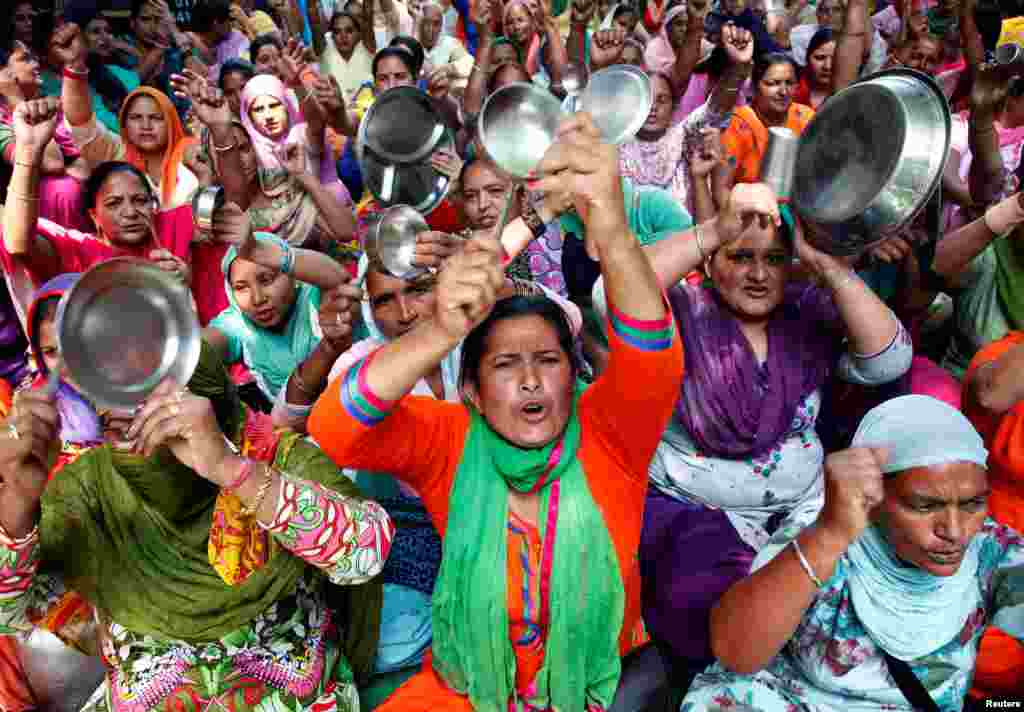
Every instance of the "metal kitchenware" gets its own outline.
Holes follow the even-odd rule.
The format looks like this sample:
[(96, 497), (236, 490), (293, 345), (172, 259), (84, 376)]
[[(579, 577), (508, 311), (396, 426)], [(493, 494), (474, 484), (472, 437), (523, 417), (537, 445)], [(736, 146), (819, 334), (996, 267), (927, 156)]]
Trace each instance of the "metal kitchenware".
[(796, 157), (800, 139), (792, 130), (784, 127), (770, 127), (767, 146), (762, 161), (760, 169), (760, 181), (772, 188), (777, 198), (784, 202), (789, 200), (791, 194), (796, 163)]
[[(386, 163), (369, 150), (365, 150), (359, 160), (363, 179), (367, 188), (383, 208), (401, 204), (410, 205), (423, 214), (429, 214), (446, 196), (451, 186), (451, 180), (445, 175), (433, 168), (429, 162), (429, 156), (419, 163), (405, 164)], [(454, 152), (454, 142), (447, 136), (434, 150), (447, 149)]]
[(393, 276), (399, 279), (412, 280), (428, 271), (413, 264), (417, 235), (429, 230), (427, 223), (419, 212), (407, 205), (396, 205), (385, 210), (378, 221), (369, 232), (366, 240), (365, 249), (369, 259), (381, 265)]
[(562, 86), (566, 93), (566, 98), (563, 102), (563, 106), (567, 112), (573, 113), (578, 110), (579, 96), (586, 86), (589, 79), (589, 70), (586, 65), (574, 62), (570, 62), (566, 67), (562, 82)]
[(1009, 65), (1020, 61), (1024, 56), (1024, 47), (1017, 43), (1009, 42), (1001, 45), (996, 48), (994, 53), (996, 63), (1000, 65)]
[(58, 341), (66, 369), (79, 388), (101, 408), (130, 409), (142, 402), (162, 381), (169, 378), (180, 384), (187, 384), (199, 362), (201, 343), (200, 329), (188, 288), (169, 273), (144, 260), (132, 258), (116, 258), (98, 264), (82, 275), (61, 300), (58, 333)]
[(876, 73), (846, 88), (829, 99), (804, 130), (797, 151), (791, 202), (807, 228), (807, 238), (818, 248), (835, 255), (854, 254), (871, 245), (899, 233), (921, 211), (940, 183), (951, 143), (951, 114), (944, 94), (929, 76), (901, 67)]
[(44, 628), (35, 628), (27, 639), (15, 638), (18, 657), (38, 709), (50, 712), (76, 712), (81, 709), (104, 680), (106, 668), (100, 656), (87, 656), (66, 644)]
[(195, 227), (202, 232), (212, 232), (214, 214), (224, 206), (226, 199), (223, 187), (218, 185), (204, 188), (196, 192), (192, 200), (192, 210)]
[(529, 83), (518, 82), (509, 84), (493, 92), (486, 100), (481, 110), (478, 121), (480, 139), (484, 149), (494, 164), (500, 169), (516, 179), (525, 180), (530, 172), (534, 170), (554, 141), (558, 127), (564, 116), (559, 100), (546, 89)]
[(605, 141), (614, 144), (621, 144), (633, 138), (647, 120), (653, 105), (653, 92), (649, 76), (641, 69), (632, 65), (621, 64), (607, 67), (594, 73), (579, 97), (578, 110), (590, 113), (596, 127), (600, 130)]
[(446, 127), (428, 95), (414, 86), (402, 86), (389, 89), (376, 98), (361, 120), (357, 137), (357, 144), (370, 149), (379, 157), (390, 163), (415, 163), (423, 160), (431, 154), (446, 132)]

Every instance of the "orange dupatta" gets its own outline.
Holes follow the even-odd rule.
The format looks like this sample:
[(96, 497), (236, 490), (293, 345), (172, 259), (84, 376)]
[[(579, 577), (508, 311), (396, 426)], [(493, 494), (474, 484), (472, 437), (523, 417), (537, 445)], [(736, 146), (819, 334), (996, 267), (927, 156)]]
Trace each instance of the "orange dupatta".
[[(128, 109), (135, 98), (142, 96), (149, 97), (157, 103), (164, 118), (167, 129), (167, 140), (161, 167), (160, 197), (162, 206), (170, 205), (177, 185), (179, 167), (182, 163), (185, 151), (196, 139), (187, 136), (174, 106), (168, 97), (158, 90), (147, 86), (140, 86), (126, 97), (118, 116), (119, 124), (123, 127), (126, 121)], [(136, 146), (125, 139), (126, 161), (148, 175), (145, 158)]]
[[(735, 183), (751, 183), (759, 181), (761, 161), (768, 144), (768, 130), (750, 105), (744, 105), (734, 110), (732, 119), (726, 131), (722, 135), (722, 143), (728, 155), (735, 160)], [(790, 106), (784, 126), (800, 135), (815, 114), (814, 110), (807, 106), (794, 102)]]

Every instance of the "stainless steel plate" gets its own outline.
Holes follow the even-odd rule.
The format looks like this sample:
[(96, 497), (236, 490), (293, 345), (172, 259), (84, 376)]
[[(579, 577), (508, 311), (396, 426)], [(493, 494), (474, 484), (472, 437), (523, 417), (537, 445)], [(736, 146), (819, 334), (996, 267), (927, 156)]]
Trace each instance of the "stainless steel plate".
[(413, 265), (417, 236), (430, 229), (420, 212), (406, 205), (397, 205), (385, 210), (367, 238), (366, 251), (369, 258), (380, 264), (394, 277), (405, 280), (410, 280), (426, 271)]
[(640, 68), (630, 65), (614, 65), (594, 73), (581, 93), (578, 105), (580, 111), (588, 112), (607, 143), (620, 144), (633, 138), (647, 120), (653, 104), (653, 93), (648, 75)]
[(515, 178), (526, 179), (529, 173), (535, 169), (555, 139), (558, 127), (563, 117), (561, 102), (547, 90), (528, 83), (511, 83), (492, 93), (485, 102), (479, 117), (479, 129), (481, 141), (487, 154), (499, 168)]
[(86, 272), (64, 296), (60, 308), (59, 341), (66, 368), (77, 386), (100, 407), (128, 409), (138, 405), (164, 380), (169, 378), (183, 385), (189, 381), (199, 361), (201, 345), (200, 329), (188, 289), (167, 272), (145, 261), (132, 258), (118, 258), (103, 262)]

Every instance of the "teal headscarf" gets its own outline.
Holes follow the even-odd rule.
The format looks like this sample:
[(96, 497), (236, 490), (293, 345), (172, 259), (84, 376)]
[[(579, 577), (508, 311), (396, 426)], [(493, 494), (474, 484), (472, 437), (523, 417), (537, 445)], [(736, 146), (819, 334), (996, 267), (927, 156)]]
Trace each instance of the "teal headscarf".
[[(667, 237), (672, 233), (684, 231), (692, 227), (693, 221), (688, 212), (665, 190), (653, 187), (638, 187), (630, 179), (622, 178), (622, 184), (626, 213), (630, 228), (642, 245), (653, 244)], [(581, 239), (585, 233), (585, 228), (581, 219), (573, 211), (562, 215), (559, 219), (562, 235), (574, 234)]]
[[(230, 306), (209, 324), (228, 337), (228, 362), (242, 360), (252, 372), (261, 391), (273, 402), (278, 392), (285, 385), (293, 370), (314, 350), (320, 339), (318, 316), (321, 297), (319, 288), (305, 283), (297, 283), (295, 302), (285, 324), (278, 330), (266, 329), (247, 317), (237, 304), (229, 278), (231, 266), (238, 257), (237, 249), (233, 246), (225, 254), (221, 265)], [(256, 240), (275, 244), (285, 250), (288, 246), (284, 241), (270, 233), (256, 232)]]

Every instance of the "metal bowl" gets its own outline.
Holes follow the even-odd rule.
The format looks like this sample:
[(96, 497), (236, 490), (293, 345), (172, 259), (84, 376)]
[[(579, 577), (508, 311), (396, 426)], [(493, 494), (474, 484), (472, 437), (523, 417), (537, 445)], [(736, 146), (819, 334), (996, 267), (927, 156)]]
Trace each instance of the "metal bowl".
[(900, 232), (922, 210), (941, 181), (951, 139), (951, 115), (944, 95), (931, 78), (915, 71), (901, 68), (876, 73), (834, 95), (813, 118), (801, 136), (793, 179), (792, 204), (808, 227), (807, 238), (819, 248), (835, 255), (850, 255)]
[(511, 83), (492, 93), (484, 103), (479, 118), (479, 132), (482, 145), (491, 160), (498, 168), (517, 179), (526, 179), (540, 162), (550, 146), (554, 143), (558, 127), (563, 118), (563, 114), (560, 101), (547, 90), (528, 83)]
[(589, 78), (589, 68), (584, 64), (570, 62), (565, 68), (562, 84), (563, 88), (567, 94), (572, 95), (578, 94), (587, 86)]
[(424, 274), (426, 270), (413, 264), (417, 237), (430, 228), (421, 214), (408, 205), (396, 205), (384, 211), (377, 223), (369, 233), (365, 247), (368, 258), (384, 267), (388, 273), (399, 279), (410, 280)]
[[(365, 148), (358, 157), (361, 172), (367, 188), (381, 206), (386, 208), (396, 205), (410, 205), (422, 214), (430, 214), (447, 195), (452, 184), (448, 177), (431, 166), (428, 157), (420, 162), (411, 164), (390, 162), (378, 156), (370, 148)], [(445, 148), (454, 151), (454, 144), (449, 131), (437, 145), (434, 152)]]
[(415, 87), (403, 86), (387, 90), (374, 100), (361, 121), (357, 135), (357, 146), (370, 149), (379, 157), (390, 163), (416, 163), (430, 155), (447, 132), (444, 121), (427, 94)]
[(620, 144), (633, 138), (647, 120), (653, 105), (653, 92), (648, 75), (641, 69), (632, 65), (614, 65), (595, 72), (581, 93), (578, 104), (579, 110), (590, 113), (596, 127), (600, 130), (605, 141), (612, 144)]
[(226, 199), (223, 187), (218, 185), (201, 189), (194, 194), (192, 201), (193, 220), (196, 228), (203, 232), (211, 232), (213, 228), (213, 221), (215, 213), (224, 206)]
[(199, 361), (201, 346), (200, 329), (189, 290), (169, 273), (143, 260), (132, 258), (117, 258), (100, 263), (82, 275), (61, 300), (58, 336), (61, 353), (70, 376), (82, 391), (101, 408), (129, 409), (139, 404), (166, 378), (183, 385), (189, 381)]

